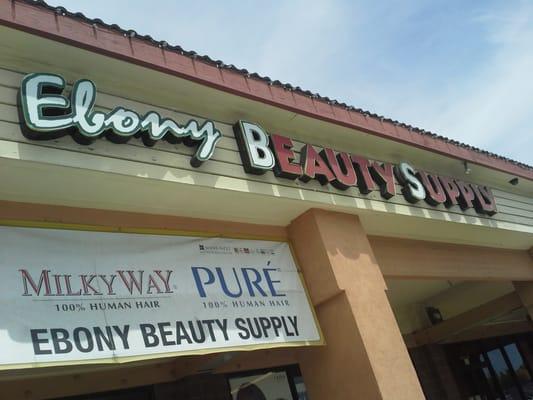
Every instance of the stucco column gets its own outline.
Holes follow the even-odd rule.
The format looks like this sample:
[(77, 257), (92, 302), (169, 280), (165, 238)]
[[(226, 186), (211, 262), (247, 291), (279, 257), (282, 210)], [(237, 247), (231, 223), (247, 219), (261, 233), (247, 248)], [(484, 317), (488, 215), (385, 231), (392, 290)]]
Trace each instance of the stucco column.
[(301, 369), (312, 400), (382, 399), (393, 400), (410, 400), (425, 399), (385, 292), (386, 287), (383, 277), (375, 259), (365, 232), (357, 216), (314, 209), (305, 213), (292, 222), (289, 228), (289, 234), (299, 265), (302, 270), (326, 340), (326, 346), (302, 350)]

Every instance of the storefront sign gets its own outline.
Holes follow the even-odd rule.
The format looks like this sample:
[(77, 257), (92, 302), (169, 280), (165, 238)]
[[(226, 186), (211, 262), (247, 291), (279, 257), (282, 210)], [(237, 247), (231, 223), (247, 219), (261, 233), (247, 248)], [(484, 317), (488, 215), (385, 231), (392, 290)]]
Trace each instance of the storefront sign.
[[(458, 206), (463, 210), (474, 209), (480, 214), (492, 216), (497, 212), (494, 197), (490, 188), (449, 177), (416, 170), (406, 162), (396, 165), (369, 160), (361, 156), (336, 151), (330, 148), (317, 148), (308, 144), (303, 145), (297, 157), (291, 138), (275, 134), (269, 135), (258, 124), (239, 120), (233, 127), (245, 171), (252, 174), (262, 174), (270, 170), (278, 177), (291, 180), (298, 179), (305, 182), (315, 179), (323, 185), (330, 184), (340, 190), (355, 188), (363, 195), (377, 190), (386, 201), (396, 195), (396, 182), (402, 187), (401, 191), (406, 200), (412, 204), (423, 201), (433, 207), (442, 204), (447, 208)], [(23, 79), (19, 97), (23, 135), (33, 140), (47, 140), (70, 134), (78, 143), (88, 144), (102, 135), (114, 143), (125, 143), (133, 137), (140, 137), (146, 146), (152, 146), (159, 140), (164, 139), (173, 143), (181, 142), (198, 147), (191, 160), (191, 165), (198, 168), (203, 162), (211, 158), (222, 135), (212, 121), (199, 122), (193, 119), (182, 126), (172, 120), (164, 118), (154, 111), (141, 115), (132, 110), (120, 106), (107, 113), (93, 110), (96, 99), (96, 87), (90, 80), (82, 79), (74, 83), (69, 98), (61, 94), (67, 85), (61, 76), (52, 74), (30, 74)]]
[(0, 313), (2, 320), (0, 327), (0, 368), (39, 366), (49, 363), (75, 363), (90, 360), (109, 362), (176, 355), (321, 343), (321, 337), (287, 243), (264, 241), (94, 232), (4, 227), (0, 227), (1, 252), (0, 257)]

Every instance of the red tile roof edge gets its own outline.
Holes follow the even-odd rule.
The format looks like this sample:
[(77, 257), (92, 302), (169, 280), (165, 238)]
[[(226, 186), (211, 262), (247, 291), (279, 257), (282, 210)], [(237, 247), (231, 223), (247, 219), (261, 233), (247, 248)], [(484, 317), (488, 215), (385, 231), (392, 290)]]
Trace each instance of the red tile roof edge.
[(61, 7), (52, 7), (41, 0), (0, 0), (0, 24), (57, 41), (173, 75), (227, 92), (307, 116), (361, 131), (429, 151), (507, 173), (514, 176), (533, 180), (533, 167), (526, 164), (443, 137), (436, 134), (376, 115), (302, 89), (225, 64), (169, 44), (163, 41), (159, 42), (148, 36), (140, 36), (133, 30), (126, 31), (116, 25), (109, 25), (98, 19), (90, 19), (79, 13), (72, 13)]

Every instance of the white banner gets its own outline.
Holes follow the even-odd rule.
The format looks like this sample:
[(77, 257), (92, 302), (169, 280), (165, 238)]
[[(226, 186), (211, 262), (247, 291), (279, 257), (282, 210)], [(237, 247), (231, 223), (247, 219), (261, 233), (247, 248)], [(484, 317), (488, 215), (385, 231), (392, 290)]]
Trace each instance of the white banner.
[(112, 362), (172, 355), (238, 350), (278, 346), (320, 344), (321, 337), (288, 244), (268, 241), (230, 239), (26, 228), (0, 227), (0, 368), (9, 368), (26, 364), (33, 366), (89, 361)]

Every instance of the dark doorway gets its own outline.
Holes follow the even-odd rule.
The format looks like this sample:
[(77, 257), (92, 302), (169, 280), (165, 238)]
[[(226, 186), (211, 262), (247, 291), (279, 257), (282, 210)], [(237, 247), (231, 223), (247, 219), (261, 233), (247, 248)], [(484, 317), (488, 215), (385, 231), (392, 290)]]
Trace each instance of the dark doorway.
[(523, 335), (509, 336), (445, 345), (446, 352), (463, 398), (470, 400), (533, 400), (533, 389), (532, 372), (530, 366), (529, 349), (530, 343), (533, 343), (531, 334)]

